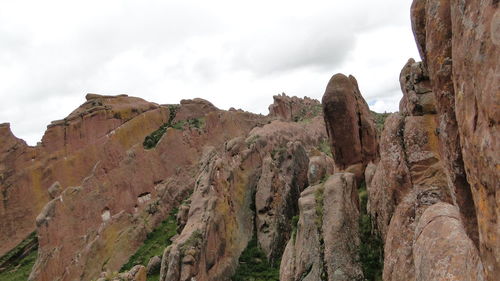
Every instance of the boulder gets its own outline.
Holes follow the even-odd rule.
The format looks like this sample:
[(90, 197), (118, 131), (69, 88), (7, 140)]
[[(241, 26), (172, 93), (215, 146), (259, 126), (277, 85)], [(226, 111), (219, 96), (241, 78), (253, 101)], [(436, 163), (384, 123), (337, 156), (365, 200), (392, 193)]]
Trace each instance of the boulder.
[(425, 210), (420, 218), (415, 230), (415, 243), (413, 252), (415, 264), (415, 281), (452, 280), (485, 280), (483, 275), (484, 271), (479, 256), (478, 251), (472, 241), (467, 235), (461, 221), (461, 216), (458, 208), (450, 204), (441, 202), (432, 205)]

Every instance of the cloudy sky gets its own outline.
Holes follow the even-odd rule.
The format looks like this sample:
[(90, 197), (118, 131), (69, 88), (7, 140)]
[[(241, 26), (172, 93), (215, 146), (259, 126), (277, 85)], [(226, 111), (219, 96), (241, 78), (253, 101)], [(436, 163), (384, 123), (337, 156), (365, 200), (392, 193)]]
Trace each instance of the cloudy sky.
[(233, 107), (266, 114), (273, 95), (284, 92), (290, 95), (307, 96), (320, 99), (330, 77), (337, 72), (354, 75), (358, 80), (362, 93), (374, 111), (396, 111), (401, 95), (398, 82), (399, 72), (409, 57), (418, 57), (411, 30), (409, 16), (410, 0), (327, 0), (321, 1), (265, 0), (242, 1), (236, 0), (148, 0), (90, 0), (82, 1), (56, 0), (8, 1), (0, 0), (0, 122), (10, 122), (14, 133), (32, 145), (39, 141), (50, 121), (63, 118), (83, 102), (86, 93), (114, 94), (128, 94), (159, 103), (178, 103), (180, 99), (199, 97), (209, 100), (222, 109)]

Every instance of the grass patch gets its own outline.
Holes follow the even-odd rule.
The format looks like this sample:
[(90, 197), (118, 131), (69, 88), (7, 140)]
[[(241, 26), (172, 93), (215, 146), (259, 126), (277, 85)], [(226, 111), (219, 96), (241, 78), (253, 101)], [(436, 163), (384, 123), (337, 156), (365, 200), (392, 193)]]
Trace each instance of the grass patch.
[(244, 250), (239, 259), (239, 265), (234, 276), (230, 279), (233, 281), (279, 281), (279, 264), (274, 267), (268, 262), (265, 254), (258, 245), (257, 239), (255, 233), (252, 238), (248, 244), (246, 249)]
[(162, 256), (164, 249), (171, 244), (170, 239), (177, 233), (176, 214), (176, 210), (174, 210), (167, 219), (162, 222), (157, 228), (147, 235), (147, 238), (144, 243), (128, 261), (119, 271), (122, 272), (130, 270), (133, 266), (141, 264), (142, 265), (147, 266), (150, 259), (154, 256)]
[(35, 232), (33, 232), (15, 248), (7, 253), (7, 254), (0, 258), (0, 280), (5, 281), (23, 281), (27, 280), (37, 257), (38, 240)]
[(292, 229), (292, 233), (291, 235), (294, 242), (295, 242), (295, 240), (297, 232), (299, 217), (299, 215), (295, 215), (297, 216), (293, 216), (291, 220)]
[(315, 222), (319, 230), (323, 229), (322, 228), (323, 221), (324, 197), (324, 188), (322, 184), (321, 187), (317, 188), (315, 192), (315, 196), (316, 206), (315, 205), (316, 215)]
[(260, 135), (254, 135), (252, 136), (246, 140), (247, 149), (248, 148), (249, 148), (254, 144), (257, 142), (260, 137)]
[(170, 115), (168, 121), (162, 125), (156, 130), (149, 135), (145, 137), (143, 144), (144, 149), (150, 149), (155, 147), (161, 138), (166, 132), (170, 128), (180, 130), (184, 130), (186, 123), (190, 129), (196, 128), (197, 129), (201, 129), (205, 127), (205, 119), (204, 117), (188, 119), (189, 120), (182, 120), (172, 123), (176, 116), (177, 111), (179, 106), (177, 105), (169, 105)]
[(328, 139), (324, 139), (319, 143), (318, 148), (318, 150), (331, 157), (333, 157), (333, 155), (331, 149), (330, 144)]
[(391, 113), (383, 112), (385, 113), (379, 113), (372, 111), (371, 112), (372, 116), (373, 116), (378, 135), (380, 135), (384, 128), (384, 124), (386, 119)]
[(172, 123), (177, 113), (177, 111), (179, 107), (178, 105), (169, 105), (169, 119), (167, 122), (160, 126), (160, 128), (156, 130), (149, 135), (145, 137), (145, 139), (143, 143), (143, 147), (146, 149), (151, 149), (155, 147), (163, 135), (164, 135), (168, 128), (169, 128), (176, 124), (173, 124)]
[(383, 244), (380, 237), (372, 228), (371, 216), (367, 212), (367, 206), (368, 196), (365, 183), (363, 182), (359, 187), (358, 191), (360, 202), (361, 211), (359, 221), (359, 227), (361, 244), (359, 250), (360, 261), (362, 266), (363, 273), (366, 280), (382, 281), (383, 261)]
[(194, 231), (193, 231), (191, 235), (184, 243), (180, 248), (182, 255), (186, 255), (184, 254), (191, 248), (196, 248), (200, 247), (203, 240), (203, 234), (201, 230), (197, 229)]
[(294, 116), (293, 117), (293, 121), (296, 122), (310, 122), (313, 118), (322, 114), (322, 106), (321, 104), (318, 104), (314, 105), (306, 106), (299, 111), (299, 113)]
[(147, 281), (158, 281), (160, 278), (160, 273), (155, 273), (157, 274), (154, 274), (147, 276)]

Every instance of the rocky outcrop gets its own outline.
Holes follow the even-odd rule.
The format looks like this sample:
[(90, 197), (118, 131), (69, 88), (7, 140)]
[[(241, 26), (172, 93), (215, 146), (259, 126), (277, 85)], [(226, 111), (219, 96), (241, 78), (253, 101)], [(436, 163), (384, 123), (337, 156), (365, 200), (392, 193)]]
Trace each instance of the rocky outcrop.
[(428, 71), (432, 88), (436, 96), (440, 142), (443, 162), (446, 168), (450, 186), (454, 191), (467, 234), (479, 247), (481, 259), (484, 264), (487, 280), (494, 280), (500, 272), (500, 247), (498, 242), (500, 231), (498, 220), (500, 203), (496, 194), (499, 187), (498, 158), (498, 122), (499, 118), (497, 102), (499, 80), (498, 69), (499, 52), (498, 31), (500, 27), (498, 1), (428, 1), (414, 0), (412, 7), (412, 25), (421, 56)]
[[(471, 187), (472, 193), (474, 199), (479, 231), (481, 258), (484, 264), (488, 280), (494, 280), (500, 273), (500, 175), (499, 170), (500, 148), (499, 140), (500, 136), (499, 124), (500, 114), (498, 103), (498, 94), (500, 90), (500, 67), (498, 61), (500, 61), (500, 10), (498, 1), (471, 1), (466, 8), (457, 4), (451, 6), (452, 25), (453, 75), (453, 84), (455, 91), (455, 109), (467, 179)], [(474, 22), (474, 28), (470, 27)]]
[(482, 264), (479, 258), (478, 251), (473, 242), (469, 239), (461, 222), (462, 221), (460, 213), (457, 207), (450, 204), (440, 202), (426, 208), (419, 220), (415, 230), (414, 258), (416, 271), (415, 276), (415, 280), (419, 281), (436, 280), (484, 280)]
[(316, 100), (307, 97), (301, 98), (295, 97), (297, 96), (290, 97), (283, 93), (281, 95), (277, 95), (273, 96), (274, 103), (269, 106), (269, 116), (276, 117), (281, 120), (286, 121), (293, 121), (295, 122), (308, 120), (320, 115), (321, 115), (322, 111), (320, 102)]
[(426, 68), (422, 62), (417, 62), (413, 59), (409, 59), (400, 74), (400, 85), (403, 92), (403, 97), (400, 102), (399, 110), (413, 116), (417, 116), (427, 114), (436, 114), (436, 103), (434, 94), (432, 91), (429, 76)]
[(315, 118), (311, 124), (287, 122), (276, 120), (264, 126), (255, 128), (245, 137), (236, 137), (226, 142), (222, 149), (210, 148), (204, 155), (201, 162), (185, 225), (179, 237), (165, 250), (162, 261), (160, 281), (183, 280), (229, 280), (238, 266), (238, 258), (255, 232), (261, 249), (272, 263), (280, 260), (286, 243), (292, 232), (290, 225), (293, 216), (297, 214), (297, 202), (299, 194), (307, 184), (308, 159), (307, 151), (315, 148), (326, 135), (321, 118)]
[(0, 139), (9, 143), (1, 146), (7, 149), (1, 163), (10, 170), (2, 172), (1, 190), (2, 202), (0, 217), (0, 256), (18, 243), (33, 231), (35, 218), (50, 199), (49, 189), (56, 181), (60, 183), (60, 189), (80, 185), (82, 180), (90, 174), (93, 168), (99, 160), (109, 153), (103, 148), (107, 145), (111, 147), (110, 143), (121, 149), (127, 150), (134, 144), (141, 142), (145, 136), (165, 122), (169, 111), (167, 107), (161, 107), (138, 98), (127, 97), (123, 95), (114, 97), (94, 95), (87, 95), (87, 101), (63, 120), (53, 122), (48, 126), (41, 143), (35, 147), (28, 147), (21, 141), (16, 141), (6, 126), (2, 130), (7, 136)]
[[(238, 257), (251, 237), (253, 228), (250, 206), (252, 191), (256, 182), (253, 169), (240, 170), (240, 165), (252, 165), (257, 159), (249, 158), (238, 155), (234, 160), (231, 155), (226, 158), (225, 152), (218, 152), (213, 148), (208, 148), (201, 161), (200, 173), (197, 178), (194, 192), (192, 196), (188, 220), (179, 237), (165, 251), (163, 255), (160, 280), (164, 281), (191, 280), (228, 280), (234, 271)], [(241, 163), (245, 161), (249, 163)]]
[(358, 248), (360, 243), (358, 226), (359, 214), (359, 206), (355, 176), (351, 173), (337, 173), (329, 177), (327, 181), (321, 184), (309, 187), (303, 191), (299, 200), (300, 214), (296, 231), (288, 243), (282, 261), (280, 271), (280, 280), (286, 281), (311, 280), (363, 280), (363, 274), (359, 263)]
[[(254, 127), (265, 121), (263, 117), (243, 112), (216, 112), (210, 107), (206, 110), (195, 110), (191, 107), (185, 108), (181, 105), (175, 112), (187, 118), (199, 118), (204, 111), (204, 127), (191, 127), (187, 122), (175, 128), (168, 128), (154, 149), (144, 149), (142, 145), (144, 135), (131, 147), (120, 145), (120, 138), (134, 133), (135, 128), (145, 128), (147, 119), (134, 118), (108, 134), (99, 151), (100, 157), (89, 174), (78, 187), (66, 188), (58, 198), (54, 199), (50, 220), (38, 227), (40, 249), (38, 258), (30, 278), (32, 280), (51, 280), (57, 276), (63, 280), (71, 280), (75, 278), (90, 280), (104, 270), (115, 271), (121, 267), (154, 227), (166, 217), (189, 193), (194, 185), (196, 169), (204, 145), (221, 146), (226, 139), (247, 133)], [(182, 124), (180, 119), (177, 123)]]
[(255, 199), (257, 238), (262, 249), (272, 263), (278, 263), (280, 259), (292, 231), (291, 226), (291, 218), (298, 213), (298, 209), (297, 202), (300, 194), (308, 185), (308, 179), (307, 174), (309, 163), (309, 159), (305, 150), (300, 142), (290, 142), (286, 146), (277, 148), (271, 151), (271, 155), (263, 159), (261, 176), (257, 185)]
[(347, 170), (355, 173), (359, 179), (363, 178), (362, 174), (366, 165), (377, 157), (377, 135), (372, 116), (366, 103), (362, 97), (358, 87), (356, 79), (352, 76), (347, 77), (342, 74), (337, 74), (332, 77), (327, 86), (322, 101), (325, 121), (335, 163), (339, 171)]
[(374, 122), (366, 104), (359, 91), (356, 80), (352, 76), (348, 77), (338, 73), (331, 78), (323, 97), (323, 111), (334, 163), (329, 162), (322, 154), (311, 158), (309, 167), (308, 176), (311, 186), (303, 191), (299, 200), (299, 216), (297, 226), (285, 249), (280, 268), (280, 280), (288, 281), (311, 280), (364, 280), (360, 259), (360, 233), (359, 229), (360, 215), (360, 204), (358, 196), (358, 187), (363, 181), (365, 168), (370, 161), (377, 160), (377, 136)]
[[(460, 206), (456, 189), (450, 183), (446, 167), (442, 160), (441, 148), (438, 135), (439, 117), (433, 109), (433, 91), (429, 91), (427, 78), (423, 64), (409, 60), (401, 72), (401, 85), (404, 96), (401, 102), (401, 112), (393, 114), (387, 118), (380, 141), (380, 161), (369, 165), (365, 173), (369, 198), (368, 208), (385, 242), (384, 251), (384, 267), (383, 276), (384, 280), (442, 280), (426, 271), (432, 268), (420, 265), (422, 253), (431, 250), (424, 247), (437, 247), (435, 251), (445, 251), (444, 246), (431, 244), (420, 245), (417, 253), (415, 248), (418, 243), (419, 228), (424, 212), (435, 204), (444, 204)], [(468, 251), (474, 250), (472, 241), (468, 235), (456, 235), (456, 243), (462, 245), (472, 245)], [(454, 274), (453, 264), (439, 266), (443, 275)], [(463, 274), (476, 275), (480, 276), (476, 269), (468, 267), (463, 269)], [(465, 216), (457, 216), (456, 225), (462, 225)], [(429, 225), (429, 232), (437, 231), (433, 225)], [(447, 252), (448, 256), (456, 253)], [(479, 261), (477, 268), (481, 266)], [(436, 257), (433, 261), (438, 262)]]

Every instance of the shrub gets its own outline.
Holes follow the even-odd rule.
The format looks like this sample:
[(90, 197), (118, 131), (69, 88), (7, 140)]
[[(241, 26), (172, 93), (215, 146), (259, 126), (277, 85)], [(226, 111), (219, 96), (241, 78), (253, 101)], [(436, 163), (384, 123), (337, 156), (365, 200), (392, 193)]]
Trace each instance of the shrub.
[(131, 256), (126, 264), (124, 264), (120, 270), (120, 272), (128, 271), (134, 266), (140, 264), (146, 266), (151, 258), (154, 256), (161, 256), (165, 248), (171, 244), (171, 238), (177, 234), (176, 213), (176, 209), (171, 212), (168, 218), (161, 223), (158, 227), (148, 234), (146, 239), (141, 247), (137, 250), (135, 254)]
[(256, 281), (279, 281), (279, 264), (274, 267), (268, 262), (265, 253), (260, 249), (255, 233), (252, 238), (249, 242), (246, 248), (241, 255), (239, 259), (239, 265), (235, 273), (231, 279), (233, 281), (247, 281), (251, 280)]
[(382, 280), (383, 260), (383, 244), (380, 237), (372, 228), (371, 216), (367, 212), (367, 204), (368, 196), (365, 183), (363, 182), (359, 187), (358, 191), (359, 195), (361, 211), (359, 221), (359, 226), (361, 245), (360, 243), (359, 254), (360, 260), (364, 276), (366, 280)]

